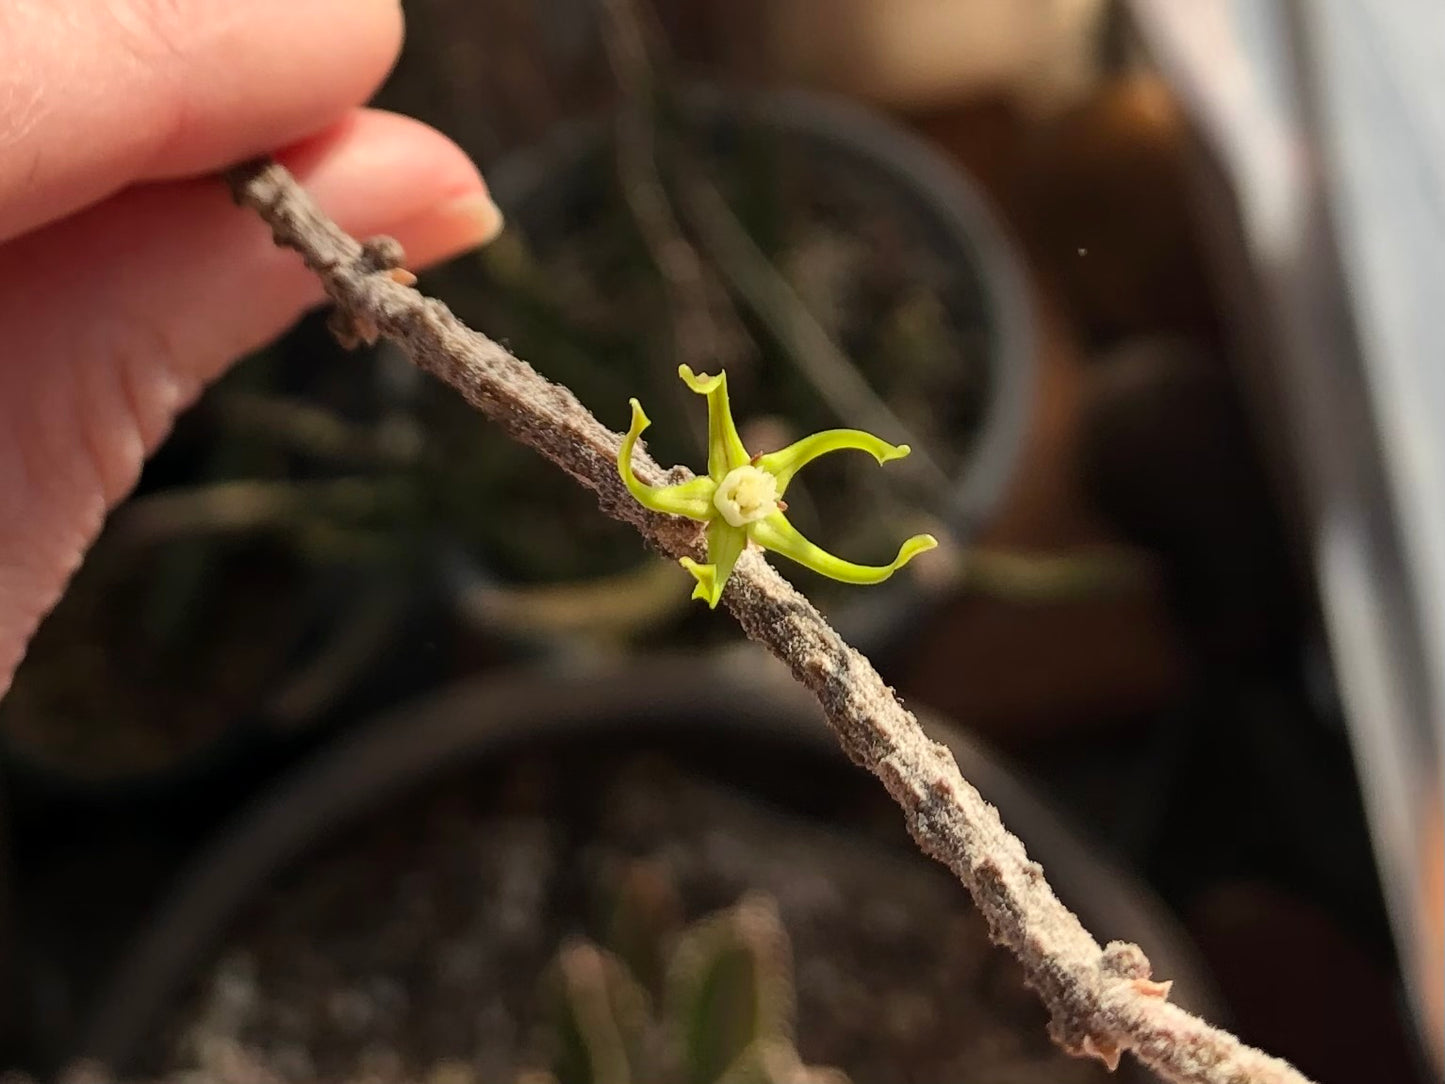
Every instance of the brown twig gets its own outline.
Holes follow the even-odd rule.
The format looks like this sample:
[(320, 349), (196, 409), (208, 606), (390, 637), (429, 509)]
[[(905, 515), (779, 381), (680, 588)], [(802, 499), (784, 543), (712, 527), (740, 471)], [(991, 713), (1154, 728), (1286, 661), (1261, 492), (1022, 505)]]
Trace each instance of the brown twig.
[[(992, 937), (1015, 953), (1051, 1014), (1050, 1033), (1065, 1049), (1115, 1065), (1124, 1049), (1176, 1084), (1307, 1084), (1301, 1073), (1169, 1003), (1167, 983), (1151, 982), (1149, 962), (1137, 946), (1116, 941), (1102, 948), (1057, 898), (1020, 841), (1006, 830), (993, 807), (961, 776), (949, 751), (928, 738), (866, 659), (839, 638), (813, 606), (755, 552), (741, 556), (723, 598), (748, 635), (774, 653), (817, 698), (848, 756), (878, 776), (901, 808), (916, 843), (958, 875), (989, 924)], [(637, 528), (652, 545), (669, 555), (703, 557), (696, 524), (646, 511), (626, 493), (614, 465), (620, 437), (606, 428), (566, 389), (551, 383), (490, 339), (464, 326), (444, 305), (394, 281), (387, 273), (403, 260), (398, 244), (385, 238), (361, 244), (328, 219), (283, 167), (263, 159), (237, 168), (227, 174), (234, 196), (268, 222), (278, 244), (299, 251), (337, 306), (338, 327), (351, 338), (395, 340), (417, 365), (451, 385), (512, 437), (538, 451), (597, 494), (602, 511)], [(681, 481), (687, 471), (665, 472), (640, 450), (633, 465), (644, 482)]]

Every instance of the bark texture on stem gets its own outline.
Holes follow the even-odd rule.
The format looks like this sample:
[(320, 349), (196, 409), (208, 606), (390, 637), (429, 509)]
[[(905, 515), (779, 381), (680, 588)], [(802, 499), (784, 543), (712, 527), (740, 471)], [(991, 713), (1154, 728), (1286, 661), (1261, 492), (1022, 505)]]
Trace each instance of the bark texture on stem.
[[(848, 756), (878, 776), (902, 810), (914, 840), (962, 881), (988, 922), (993, 938), (1016, 955), (1051, 1014), (1050, 1033), (1066, 1050), (1116, 1065), (1122, 1051), (1130, 1051), (1165, 1079), (1180, 1084), (1309, 1084), (1300, 1072), (1168, 1002), (1168, 983), (1152, 981), (1149, 962), (1137, 946), (1116, 941), (1102, 948), (1055, 896), (1039, 866), (1001, 822), (995, 809), (961, 776), (950, 752), (930, 739), (866, 659), (842, 640), (813, 606), (753, 550), (741, 556), (722, 598), (748, 635), (777, 656), (817, 698)], [(321, 280), (336, 306), (335, 327), (345, 340), (394, 340), (418, 366), (449, 384), (515, 439), (535, 449), (597, 495), (602, 512), (636, 527), (652, 547), (673, 556), (704, 556), (698, 524), (646, 511), (625, 490), (614, 465), (621, 436), (604, 427), (567, 389), (550, 382), (498, 344), (462, 324), (446, 306), (411, 289), (398, 245), (384, 238), (360, 243), (331, 222), (283, 168), (267, 159), (232, 169), (226, 177), (238, 202), (256, 211), (271, 226), (277, 244), (297, 251)], [(667, 472), (639, 449), (633, 467), (646, 484), (676, 483), (692, 475), (679, 467)]]

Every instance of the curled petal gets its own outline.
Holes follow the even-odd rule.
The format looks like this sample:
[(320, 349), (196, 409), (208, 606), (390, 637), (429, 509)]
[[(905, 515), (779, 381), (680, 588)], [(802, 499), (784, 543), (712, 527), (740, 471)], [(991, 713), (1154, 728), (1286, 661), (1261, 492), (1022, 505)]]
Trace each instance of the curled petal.
[(717, 514), (712, 499), (717, 485), (710, 477), (700, 477), (678, 485), (661, 487), (649, 486), (638, 480), (632, 468), (632, 455), (640, 434), (651, 424), (638, 400), (630, 399), (632, 414), (630, 427), (620, 446), (618, 456), (618, 471), (627, 488), (640, 504), (654, 511), (705, 521), (712, 519)]
[(696, 374), (686, 364), (679, 366), (678, 374), (691, 390), (707, 397), (709, 444), (708, 475), (716, 482), (720, 482), (728, 472), (749, 462), (749, 457), (738, 435), (730, 410), (725, 373), (721, 372), (717, 375)]
[(884, 566), (867, 566), (851, 563), (828, 553), (806, 539), (792, 526), (780, 511), (747, 527), (748, 535), (764, 548), (781, 554), (821, 574), (840, 581), (857, 584), (874, 584), (884, 581), (918, 554), (934, 548), (938, 543), (932, 535), (924, 534), (913, 536), (903, 543), (894, 562)]
[(691, 597), (705, 599), (710, 608), (715, 608), (738, 557), (746, 546), (748, 534), (744, 528), (734, 527), (720, 518), (712, 521), (707, 528), (707, 544), (709, 563), (700, 564), (688, 558), (681, 558), (680, 563), (698, 580)]
[(833, 429), (810, 435), (778, 451), (760, 456), (754, 461), (755, 465), (773, 475), (777, 480), (778, 494), (782, 495), (793, 476), (800, 468), (822, 455), (839, 450), (860, 450), (872, 455), (880, 465), (909, 455), (911, 450), (908, 445), (894, 445), (863, 431), (851, 429)]

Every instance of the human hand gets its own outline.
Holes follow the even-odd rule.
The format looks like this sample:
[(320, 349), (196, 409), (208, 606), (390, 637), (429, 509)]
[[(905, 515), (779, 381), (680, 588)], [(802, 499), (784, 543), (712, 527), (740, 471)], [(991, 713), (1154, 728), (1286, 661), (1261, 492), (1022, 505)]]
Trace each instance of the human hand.
[(175, 416), (235, 357), (275, 336), (322, 296), (315, 280), (292, 255), (275, 249), (262, 223), (234, 208), (214, 171), (247, 157), (289, 146), (280, 156), (344, 228), (357, 235), (391, 234), (417, 266), (453, 255), (493, 237), (502, 222), (475, 168), (455, 145), (417, 122), (356, 107), (379, 85), (400, 47), (401, 0), (5, 0), (0, 5), (0, 696), (5, 692), (30, 636), (57, 599), (112, 506), (132, 489), (145, 457), (167, 433)]

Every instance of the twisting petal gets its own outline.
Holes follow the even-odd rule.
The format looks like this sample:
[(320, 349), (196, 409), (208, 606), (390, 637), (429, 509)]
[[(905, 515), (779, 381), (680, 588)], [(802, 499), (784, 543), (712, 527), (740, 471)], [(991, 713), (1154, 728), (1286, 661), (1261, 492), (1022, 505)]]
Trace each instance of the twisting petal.
[(840, 581), (857, 584), (875, 584), (887, 579), (918, 554), (934, 548), (938, 543), (932, 535), (924, 534), (913, 536), (903, 543), (894, 562), (885, 566), (867, 566), (851, 563), (828, 553), (806, 539), (792, 526), (780, 511), (745, 528), (752, 540), (765, 548), (787, 557), (821, 574)]
[(688, 365), (679, 365), (678, 374), (692, 391), (707, 396), (709, 444), (708, 475), (716, 482), (721, 482), (728, 472), (749, 462), (750, 458), (739, 437), (730, 410), (725, 371), (715, 376), (696, 375)]
[(738, 557), (746, 546), (747, 534), (746, 529), (729, 525), (725, 520), (718, 518), (710, 523), (707, 530), (708, 564), (700, 564), (688, 558), (681, 558), (680, 562), (698, 581), (691, 598), (706, 600), (710, 608), (715, 608)]
[(778, 495), (782, 496), (793, 476), (800, 468), (822, 455), (839, 450), (860, 450), (872, 455), (880, 465), (909, 455), (911, 450), (908, 445), (893, 445), (863, 431), (851, 429), (834, 429), (810, 435), (778, 451), (759, 456), (753, 464), (777, 478)]
[(618, 455), (619, 474), (630, 492), (643, 506), (657, 512), (681, 516), (706, 522), (717, 514), (712, 501), (717, 484), (709, 477), (700, 477), (675, 486), (657, 487), (647, 485), (638, 480), (632, 468), (632, 455), (641, 433), (651, 424), (637, 399), (630, 399), (632, 417), (629, 430), (621, 443)]

